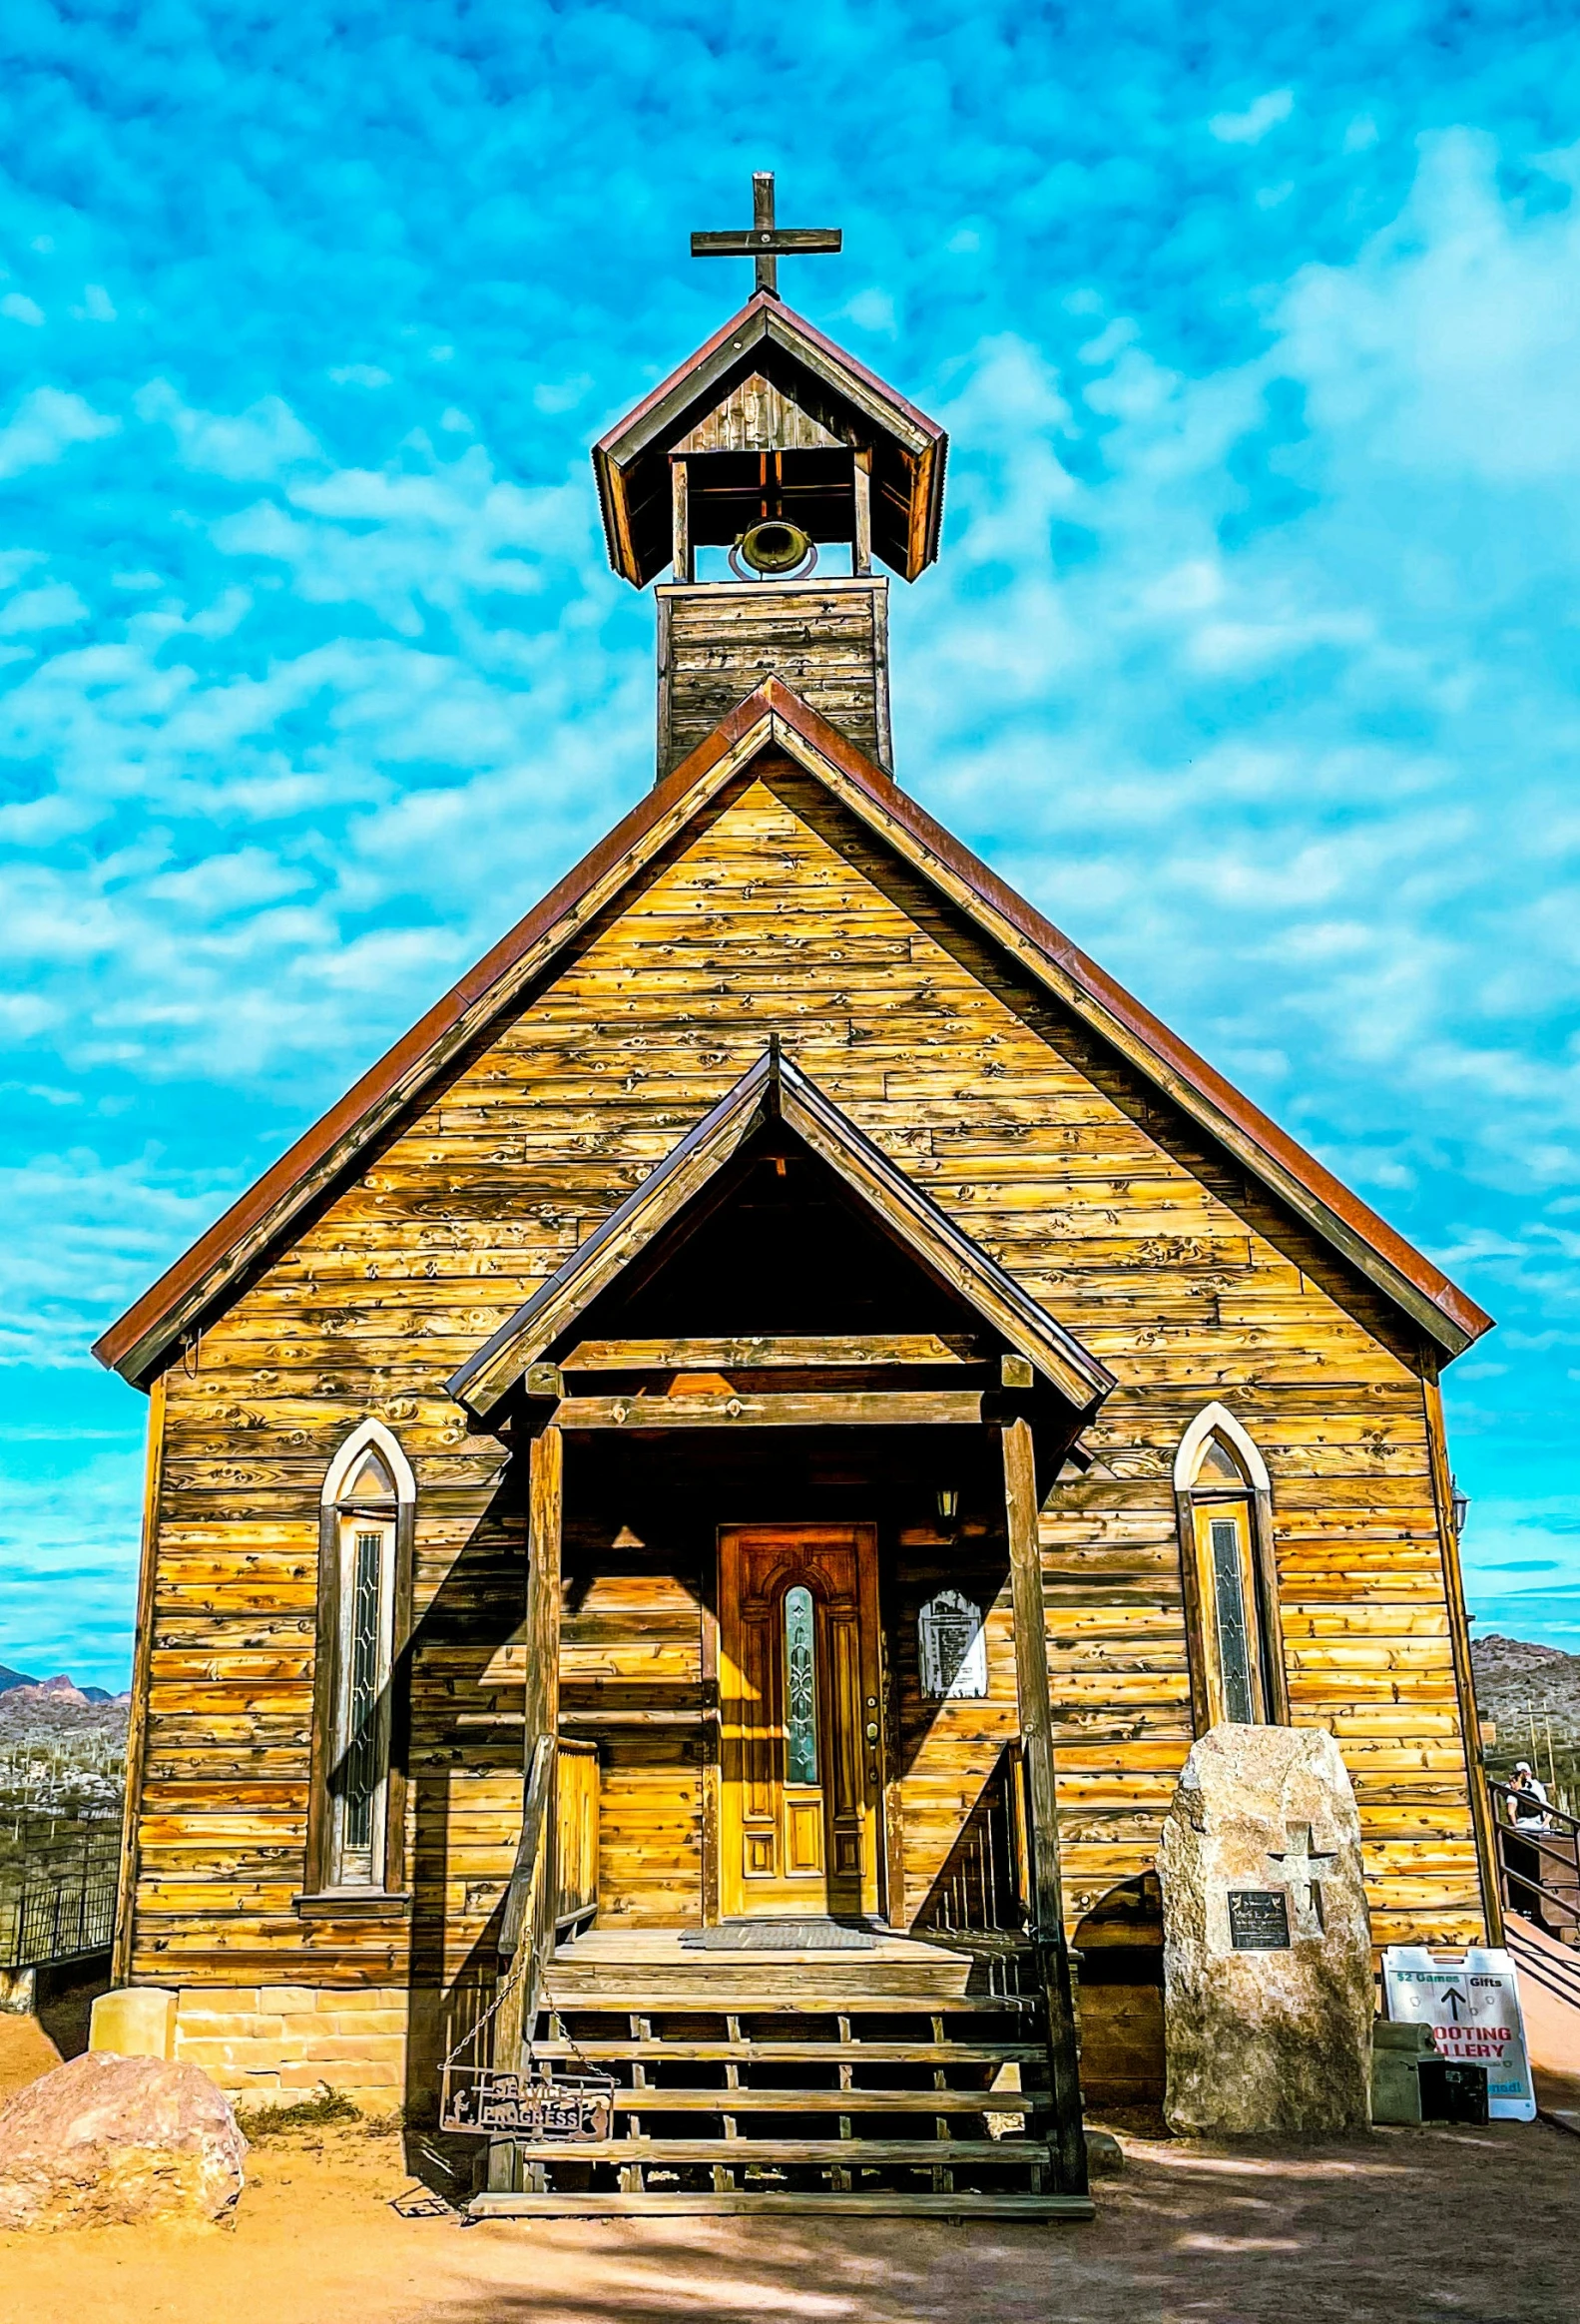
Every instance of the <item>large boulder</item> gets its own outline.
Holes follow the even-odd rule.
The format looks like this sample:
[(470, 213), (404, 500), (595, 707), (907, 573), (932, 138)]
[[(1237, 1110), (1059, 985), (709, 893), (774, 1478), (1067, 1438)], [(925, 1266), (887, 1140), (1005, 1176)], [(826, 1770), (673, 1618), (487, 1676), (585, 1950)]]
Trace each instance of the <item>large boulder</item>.
[(1167, 2118), (1177, 2132), (1205, 2134), (1333, 2133), (1365, 2126), (1369, 2119), (1370, 2044), (1375, 2000), (1358, 1815), (1345, 1766), (1332, 1736), (1322, 1730), (1220, 1725), (1195, 1742), (1164, 1826), (1158, 1861), (1164, 1896)]
[(228, 2100), (208, 2075), (194, 2065), (90, 2051), (46, 2074), (0, 2106), (0, 2229), (179, 2219), (215, 2221), (227, 2215), (242, 2192), (247, 2145)]

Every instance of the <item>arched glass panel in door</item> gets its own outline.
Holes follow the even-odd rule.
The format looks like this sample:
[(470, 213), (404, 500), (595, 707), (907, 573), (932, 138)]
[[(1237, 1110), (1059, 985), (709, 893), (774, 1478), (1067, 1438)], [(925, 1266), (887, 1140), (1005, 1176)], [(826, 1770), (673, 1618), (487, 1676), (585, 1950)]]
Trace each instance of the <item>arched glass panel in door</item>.
[(814, 1614), (812, 1595), (803, 1585), (789, 1589), (784, 1600), (785, 1628), (787, 1783), (812, 1787), (818, 1780)]

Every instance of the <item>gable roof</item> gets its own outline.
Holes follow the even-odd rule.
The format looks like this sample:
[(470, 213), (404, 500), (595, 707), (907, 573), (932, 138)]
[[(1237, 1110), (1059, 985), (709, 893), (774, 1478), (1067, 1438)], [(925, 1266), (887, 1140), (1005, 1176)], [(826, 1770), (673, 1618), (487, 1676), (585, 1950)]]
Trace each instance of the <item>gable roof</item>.
[(917, 1253), (1080, 1412), (1088, 1411), (1114, 1388), (1115, 1377), (862, 1133), (806, 1074), (783, 1057), (777, 1033), (762, 1056), (661, 1164), (446, 1384), (448, 1392), (479, 1419), (486, 1419), (516, 1382), (769, 1120), (780, 1120), (830, 1168), (901, 1242)]
[(771, 678), (650, 793), (96, 1343), (98, 1361), (140, 1385), (245, 1274), (280, 1244), (295, 1218), (326, 1192), (586, 924), (703, 812), (732, 778), (768, 748), (780, 749), (810, 773), (1044, 986), (1370, 1280), (1451, 1358), (1489, 1329), (1491, 1320), (1466, 1294), (977, 859), (782, 681)]
[(761, 374), (793, 405), (837, 441), (872, 453), (872, 548), (903, 578), (913, 581), (938, 554), (947, 435), (941, 427), (769, 291), (762, 291), (598, 441), (592, 451), (611, 563), (633, 586), (642, 587), (671, 562), (673, 547), (670, 454), (753, 374)]

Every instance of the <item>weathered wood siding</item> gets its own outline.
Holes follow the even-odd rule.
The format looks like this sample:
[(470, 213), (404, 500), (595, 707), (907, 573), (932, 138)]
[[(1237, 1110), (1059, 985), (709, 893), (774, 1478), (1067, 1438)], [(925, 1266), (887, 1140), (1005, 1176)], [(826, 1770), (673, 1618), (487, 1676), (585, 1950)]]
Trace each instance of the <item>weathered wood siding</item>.
[[(778, 1026), (797, 1063), (1119, 1374), (1088, 1479), (1053, 1496), (1042, 1527), (1071, 1914), (1146, 1863), (1192, 1727), (1170, 1467), (1180, 1433), (1206, 1400), (1228, 1402), (1255, 1435), (1270, 1468), (1293, 1715), (1334, 1728), (1361, 1798), (1378, 1938), (1463, 1936), (1480, 1921), (1418, 1352), (1365, 1286), (1201, 1143), (784, 761), (772, 777), (747, 784), (266, 1272), (169, 1375), (135, 1934), (137, 1977), (385, 1981), (409, 1968), (450, 1977), (480, 1946), (508, 1867), (519, 1802), (518, 1750), (481, 1679), (521, 1616), (521, 1514), (500, 1445), (467, 1434), (440, 1384), (738, 1078)], [(396, 1429), (419, 1478), (409, 1819), (416, 1927), (300, 1925), (289, 1902), (302, 1880), (319, 1482), (342, 1435), (370, 1411)], [(637, 1745), (605, 1781), (612, 1840), (646, 1779)], [(676, 1784), (660, 1818), (677, 1844), (692, 1798)]]
[(562, 1623), (562, 1709), (596, 1719), (569, 1730), (598, 1740), (601, 1756), (599, 1903), (602, 1921), (631, 1926), (694, 1925), (701, 1917), (702, 1772), (697, 1748), (702, 1722), (686, 1723), (701, 1701), (701, 1608), (697, 1590), (662, 1572), (627, 1569), (594, 1573), (584, 1587), (572, 1582)]
[(658, 775), (668, 774), (770, 676), (779, 676), (881, 767), (891, 767), (888, 679), (887, 580), (876, 576), (786, 582), (663, 584), (655, 591), (658, 617)]
[[(1001, 1539), (991, 1567), (982, 1562), (982, 1544), (968, 1539), (958, 1545), (904, 1546), (888, 1588), (889, 1682), (894, 1698), (890, 1729), (902, 1826), (902, 1883), (890, 1864), (890, 1914), (907, 1924), (932, 1917), (941, 1891), (948, 1885), (962, 1833), (1001, 1772), (1004, 1751), (1018, 1736), (1014, 1646), (1006, 1554)], [(936, 1702), (922, 1695), (917, 1626), (921, 1605), (944, 1587), (954, 1587), (976, 1603), (984, 1614), (988, 1695)]]

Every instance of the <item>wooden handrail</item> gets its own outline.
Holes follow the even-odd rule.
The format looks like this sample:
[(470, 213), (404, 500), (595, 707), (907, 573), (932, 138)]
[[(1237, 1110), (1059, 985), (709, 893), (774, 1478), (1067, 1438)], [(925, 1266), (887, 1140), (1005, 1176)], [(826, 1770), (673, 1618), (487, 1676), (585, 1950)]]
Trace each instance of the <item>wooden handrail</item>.
[(1488, 1791), (1512, 1809), (1519, 1803), (1538, 1810), (1544, 1823), (1520, 1826), (1512, 1813), (1500, 1820), (1509, 1828), (1518, 1829), (1523, 1837), (1532, 1837), (1543, 1829), (1566, 1828), (1571, 1841), (1580, 1833), (1580, 1818), (1557, 1805), (1534, 1800), (1531, 1794), (1498, 1779), (1488, 1778)]
[(1017, 1418), (1002, 1431), (1024, 1804), (1031, 1883), (1031, 1935), (1044, 2002), (1053, 2117), (1050, 2146), (1060, 2193), (1085, 2194), (1088, 2185), (1071, 1963), (1064, 1925), (1053, 1736), (1033, 1439), (1028, 1422)]
[(519, 2070), (523, 2041), (535, 2028), (547, 1964), (553, 1950), (555, 1819), (549, 1811), (554, 1794), (556, 1738), (548, 1733), (537, 1740), (524, 1795), (523, 1823), (501, 1925), (499, 1952), (507, 1973), (493, 2029), (492, 2063), (505, 2070)]
[[(1503, 1901), (1510, 1911), (1540, 1921), (1540, 1907), (1532, 1908), (1532, 1899), (1540, 1898), (1559, 1922), (1573, 1928), (1580, 1925), (1580, 1819), (1556, 1805), (1542, 1803), (1515, 1787), (1492, 1779), (1487, 1788), (1499, 1810), (1494, 1826), (1498, 1869)], [(1525, 1867), (1509, 1862), (1509, 1842), (1533, 1852)], [(1522, 1806), (1539, 1813), (1542, 1821), (1518, 1822), (1513, 1811)], [(1566, 1886), (1548, 1885), (1564, 1879)]]
[(499, 1940), (500, 1958), (513, 1961), (521, 1940), (545, 1838), (550, 1828), (547, 1812), (553, 1793), (553, 1778), (556, 1755), (556, 1739), (549, 1734), (538, 1738), (524, 1789), (523, 1821), (507, 1893)]
[(498, 1948), (507, 1975), (507, 1991), (494, 2028), (494, 2063), (513, 2071), (524, 2039), (531, 2037), (558, 1929), (597, 1908), (598, 1754), (596, 1745), (544, 1735), (536, 1743), (524, 1792), (523, 1822), (502, 1917)]

